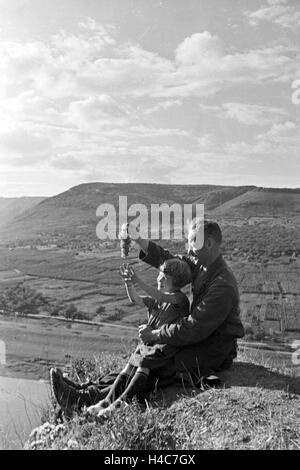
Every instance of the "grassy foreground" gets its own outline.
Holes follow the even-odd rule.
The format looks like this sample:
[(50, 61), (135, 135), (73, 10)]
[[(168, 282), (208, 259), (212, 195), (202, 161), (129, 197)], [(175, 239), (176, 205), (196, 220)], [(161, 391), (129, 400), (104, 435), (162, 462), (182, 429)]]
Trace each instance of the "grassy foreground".
[[(24, 449), (91, 450), (187, 450), (210, 449), (282, 449), (300, 450), (300, 378), (296, 377), (295, 370), (266, 364), (261, 353), (241, 353), (232, 369), (221, 374), (223, 387), (203, 391), (179, 384), (158, 392), (142, 407), (136, 403), (126, 406), (104, 423), (81, 415), (57, 425), (54, 424), (54, 410), (50, 409), (45, 412), (45, 423), (33, 431)], [(104, 353), (93, 361), (78, 361), (74, 365), (73, 374), (82, 379), (120, 368), (120, 363), (124, 362), (126, 358)]]

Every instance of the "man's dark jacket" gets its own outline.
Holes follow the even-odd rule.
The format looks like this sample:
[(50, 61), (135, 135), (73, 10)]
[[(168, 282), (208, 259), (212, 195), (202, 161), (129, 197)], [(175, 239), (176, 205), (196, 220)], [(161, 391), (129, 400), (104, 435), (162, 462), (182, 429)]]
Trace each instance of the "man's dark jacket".
[[(206, 271), (201, 267), (196, 265), (189, 256), (179, 256), (188, 263), (192, 271), (192, 280), (193, 300), (189, 317), (182, 320), (177, 324), (164, 325), (160, 330), (160, 342), (183, 348), (181, 356), (177, 357), (177, 362), (184, 362), (189, 368), (190, 356), (196, 357), (196, 363), (202, 367), (205, 361), (205, 366), (217, 369), (222, 368), (222, 361), (226, 361), (227, 356), (231, 355), (237, 338), (242, 338), (244, 334), (244, 329), (240, 319), (239, 296), (238, 287), (234, 274), (220, 255)], [(140, 259), (157, 268), (165, 261), (175, 257), (166, 250), (150, 241), (147, 255), (141, 250)]]

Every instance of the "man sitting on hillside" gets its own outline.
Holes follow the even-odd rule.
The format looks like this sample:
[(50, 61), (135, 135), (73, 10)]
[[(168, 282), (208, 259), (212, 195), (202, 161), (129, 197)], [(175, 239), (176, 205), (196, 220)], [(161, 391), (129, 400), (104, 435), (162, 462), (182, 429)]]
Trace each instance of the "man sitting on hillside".
[[(195, 385), (212, 371), (217, 372), (229, 368), (236, 356), (237, 344), (237, 338), (244, 337), (244, 329), (239, 316), (239, 294), (236, 280), (233, 273), (224, 260), (221, 253), (222, 233), (218, 224), (210, 221), (204, 221), (204, 236), (202, 247), (197, 246), (199, 231), (203, 228), (196, 219), (191, 226), (188, 240), (189, 244), (188, 255), (179, 257), (189, 264), (192, 271), (192, 285), (193, 299), (190, 316), (176, 323), (162, 326), (159, 330), (154, 330), (149, 326), (140, 326), (140, 338), (146, 344), (168, 344), (180, 348), (179, 352), (171, 359), (169, 364), (155, 373), (159, 384), (171, 384), (173, 380), (186, 374), (193, 380)], [(63, 409), (95, 405), (109, 393), (109, 386), (105, 388), (103, 383), (80, 386), (64, 378), (59, 370), (53, 368), (51, 372), (52, 387), (57, 400)], [(150, 241), (141, 238), (136, 241), (141, 248), (140, 259), (157, 268), (165, 261), (175, 257), (169, 251)], [(153, 386), (153, 380), (149, 385), (149, 392)]]

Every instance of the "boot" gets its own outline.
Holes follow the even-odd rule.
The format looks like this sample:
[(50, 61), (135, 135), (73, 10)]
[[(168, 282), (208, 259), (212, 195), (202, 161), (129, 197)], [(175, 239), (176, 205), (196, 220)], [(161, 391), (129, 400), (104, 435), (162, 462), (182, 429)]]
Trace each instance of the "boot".
[(77, 411), (84, 407), (92, 406), (105, 398), (108, 394), (110, 390), (110, 387), (100, 390), (97, 386), (93, 385), (83, 389), (76, 387), (70, 380), (66, 381), (62, 374), (55, 369), (50, 369), (50, 381), (53, 394), (56, 400), (61, 407), (65, 414), (70, 414), (70, 412)]
[[(53, 368), (52, 370), (57, 374), (61, 375), (66, 384), (70, 385), (74, 388), (78, 390), (86, 389), (87, 388), (91, 385), (98, 385), (90, 380), (84, 383), (77, 383), (69, 379), (67, 375), (62, 372), (61, 369), (57, 368)], [(51, 377), (51, 371), (50, 372), (50, 379)]]

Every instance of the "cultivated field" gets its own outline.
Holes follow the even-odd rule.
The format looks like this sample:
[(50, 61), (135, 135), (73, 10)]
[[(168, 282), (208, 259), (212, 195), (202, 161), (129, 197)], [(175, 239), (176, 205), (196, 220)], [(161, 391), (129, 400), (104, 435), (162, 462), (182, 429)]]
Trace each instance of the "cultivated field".
[[(119, 251), (112, 254), (109, 258), (105, 255), (92, 258), (72, 252), (67, 252), (59, 250), (35, 250), (19, 248), (11, 251), (4, 249), (0, 250), (0, 295), (7, 288), (19, 285), (33, 289), (43, 294), (50, 303), (58, 303), (62, 308), (72, 304), (87, 318), (96, 321), (116, 321), (126, 325), (137, 325), (146, 318), (145, 312), (128, 301), (124, 286), (118, 272), (121, 262)], [(137, 261), (137, 257), (132, 256), (131, 263), (144, 273), (145, 279), (150, 282), (155, 282), (156, 271), (145, 266)], [(101, 313), (96, 313), (100, 306)], [(40, 313), (45, 313), (42, 308)]]

